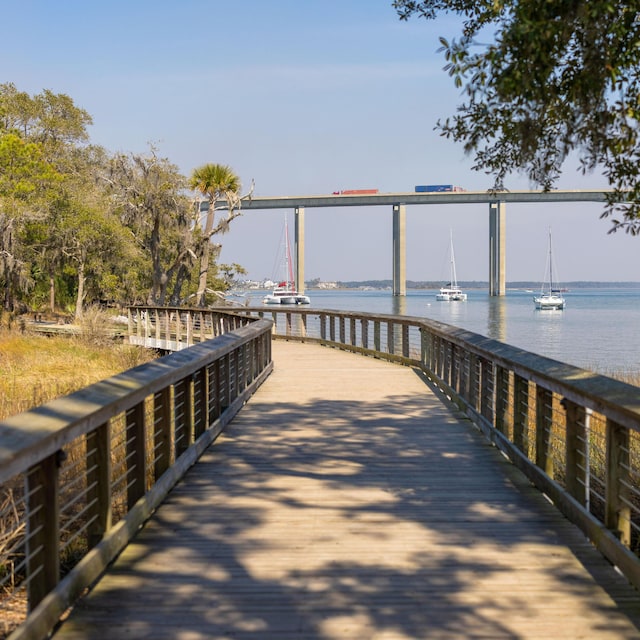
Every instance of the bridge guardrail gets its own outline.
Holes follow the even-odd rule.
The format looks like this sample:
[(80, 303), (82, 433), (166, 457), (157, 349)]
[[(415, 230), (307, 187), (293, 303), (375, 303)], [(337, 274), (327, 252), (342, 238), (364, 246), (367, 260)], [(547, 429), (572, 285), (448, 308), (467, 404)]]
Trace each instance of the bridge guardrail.
[(227, 332), (212, 339), (200, 332), (203, 342), (115, 376), (21, 414), (0, 422), (0, 583), (0, 638), (10, 631), (9, 617), (28, 618), (9, 638), (46, 638), (70, 604), (93, 582), (235, 414), (273, 369), (271, 354), (271, 321), (212, 313), (206, 318)]
[(418, 368), (452, 402), (484, 432), (570, 520), (577, 524), (606, 557), (625, 574), (632, 584), (640, 589), (640, 387), (525, 351), (486, 337), (426, 318), (284, 307), (245, 307), (238, 313), (272, 319), (274, 338), (308, 341), (401, 363)]

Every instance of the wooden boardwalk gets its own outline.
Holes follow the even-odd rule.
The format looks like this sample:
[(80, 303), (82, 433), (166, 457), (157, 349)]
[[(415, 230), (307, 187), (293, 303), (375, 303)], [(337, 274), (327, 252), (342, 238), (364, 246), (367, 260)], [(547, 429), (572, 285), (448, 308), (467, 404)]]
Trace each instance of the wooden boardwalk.
[(401, 366), (313, 345), (274, 343), (275, 372), (206, 453), (95, 588), (72, 612), (55, 639), (285, 639), (534, 638), (639, 638), (640, 602), (638, 595), (558, 512), (465, 420), (452, 413), (415, 371)]

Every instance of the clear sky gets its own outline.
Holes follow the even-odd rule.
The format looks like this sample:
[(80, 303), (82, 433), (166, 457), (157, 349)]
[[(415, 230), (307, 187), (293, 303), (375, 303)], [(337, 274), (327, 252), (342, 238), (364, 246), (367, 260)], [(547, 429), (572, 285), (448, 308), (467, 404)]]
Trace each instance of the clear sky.
[[(471, 170), (472, 161), (458, 145), (439, 136), (433, 127), (438, 119), (453, 113), (461, 95), (444, 70), (437, 36), (454, 37), (458, 32), (455, 20), (399, 22), (389, 0), (116, 0), (92, 2), (85, 0), (2, 0), (1, 82), (10, 82), (32, 95), (45, 89), (67, 94), (92, 116), (91, 140), (113, 151), (144, 153), (153, 144), (188, 176), (195, 167), (211, 162), (231, 165), (246, 186), (254, 179), (256, 196), (324, 194), (340, 189), (376, 188), (383, 192), (413, 191), (416, 184), (455, 184), (470, 190), (485, 190), (493, 184), (490, 177)], [(507, 206), (507, 280), (540, 280), (544, 277), (548, 228), (552, 227), (557, 275), (561, 282), (580, 280), (639, 280), (639, 240), (622, 233), (608, 235), (609, 221), (599, 219), (600, 204)], [(308, 209), (306, 216), (306, 277), (327, 280), (391, 279), (391, 208)], [(449, 230), (453, 230), (458, 280), (488, 280), (488, 206), (482, 205), (407, 207), (407, 277), (411, 280), (447, 279)], [(285, 214), (293, 225), (293, 211), (249, 211), (235, 221), (223, 242), (222, 262), (240, 262), (254, 279), (278, 277), (276, 260)], [(607, 187), (600, 175), (583, 176), (568, 166), (557, 188), (570, 189)], [(531, 189), (525, 177), (515, 176), (506, 183), (509, 189)]]

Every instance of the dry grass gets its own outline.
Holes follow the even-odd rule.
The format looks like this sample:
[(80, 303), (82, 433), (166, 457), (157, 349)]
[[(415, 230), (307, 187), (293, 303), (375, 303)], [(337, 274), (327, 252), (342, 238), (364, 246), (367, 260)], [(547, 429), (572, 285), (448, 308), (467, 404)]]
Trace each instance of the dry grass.
[(92, 337), (82, 334), (78, 337), (47, 337), (0, 328), (0, 419), (29, 409), (59, 396), (67, 394), (93, 383), (152, 359), (155, 355), (148, 350), (107, 340), (96, 340)]
[[(92, 315), (87, 325), (82, 326), (78, 336), (74, 337), (63, 336), (51, 337), (25, 332), (18, 322), (0, 327), (0, 420), (26, 410), (153, 359), (156, 355), (149, 350), (115, 342), (106, 331), (103, 321)], [(0, 592), (0, 608), (3, 618), (0, 622), (0, 639), (5, 638), (24, 620), (26, 613), (26, 591), (20, 588), (15, 591), (11, 589)], [(0, 535), (4, 533), (0, 522)]]

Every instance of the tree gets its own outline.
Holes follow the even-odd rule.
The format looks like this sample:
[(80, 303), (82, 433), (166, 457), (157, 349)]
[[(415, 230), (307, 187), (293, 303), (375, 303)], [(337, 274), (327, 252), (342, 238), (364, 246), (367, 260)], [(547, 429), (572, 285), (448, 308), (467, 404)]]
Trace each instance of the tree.
[(39, 145), (25, 141), (15, 133), (0, 134), (0, 281), (4, 291), (2, 306), (9, 311), (14, 309), (20, 291), (25, 291), (31, 283), (26, 255), (29, 247), (22, 241), (28, 224), (43, 220), (46, 216), (46, 202), (62, 178), (43, 158), (42, 150)]
[(464, 18), (460, 40), (441, 40), (447, 69), (458, 87), (464, 87), (466, 97), (455, 115), (436, 123), (443, 136), (463, 143), (466, 152), (475, 154), (474, 168), (494, 175), (494, 190), (503, 190), (506, 177), (513, 172), (524, 172), (534, 184), (548, 190), (553, 187), (568, 156), (574, 152), (578, 154), (582, 171), (586, 173), (601, 168), (613, 190), (602, 216), (612, 216), (612, 231), (622, 229), (634, 235), (640, 232), (640, 17), (638, 1), (578, 0), (567, 2), (543, 0), (394, 0), (393, 5), (402, 21), (414, 15), (433, 20), (442, 13), (454, 13)]
[[(76, 106), (68, 96), (47, 90), (33, 97), (18, 91), (12, 83), (0, 84), (0, 252), (3, 258), (0, 269), (5, 289), (5, 307), (12, 308), (18, 295), (25, 301), (28, 287), (37, 290), (43, 279), (48, 279), (51, 307), (55, 299), (54, 286), (69, 256), (58, 223), (60, 216), (78, 216), (77, 224), (69, 223), (69, 229), (78, 230), (87, 199), (93, 197), (93, 171), (96, 163), (89, 159), (101, 153), (84, 145), (88, 141), (87, 126), (92, 123), (89, 114)], [(88, 243), (84, 249), (87, 259), (98, 250), (95, 243)]]
[(106, 172), (102, 177), (108, 189), (111, 205), (122, 221), (129, 228), (137, 242), (147, 255), (150, 261), (149, 278), (150, 284), (147, 302), (162, 305), (166, 303), (169, 287), (173, 286), (172, 301), (179, 301), (181, 289), (193, 270), (196, 258), (196, 235), (193, 231), (197, 221), (197, 214), (190, 199), (185, 194), (187, 180), (168, 159), (158, 157), (156, 150), (152, 146), (149, 155), (133, 154), (129, 155), (119, 154), (113, 157)]
[[(229, 166), (220, 164), (206, 164), (194, 170), (191, 177), (190, 184), (191, 188), (198, 191), (202, 196), (206, 197), (208, 205), (200, 251), (200, 266), (196, 299), (196, 306), (204, 306), (211, 249), (211, 239), (215, 234), (226, 232), (231, 221), (241, 213), (240, 208), (241, 200), (240, 193), (241, 185), (238, 177)], [(223, 198), (226, 202), (227, 216), (214, 227), (216, 208), (216, 203)]]

